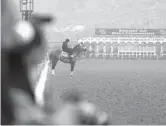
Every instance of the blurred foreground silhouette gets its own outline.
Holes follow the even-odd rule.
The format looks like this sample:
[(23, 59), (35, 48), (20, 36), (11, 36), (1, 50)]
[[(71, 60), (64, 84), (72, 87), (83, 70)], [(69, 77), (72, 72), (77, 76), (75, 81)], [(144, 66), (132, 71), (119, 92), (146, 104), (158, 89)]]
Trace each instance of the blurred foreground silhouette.
[(19, 21), (19, 19), (16, 19), (14, 14), (12, 14), (14, 9), (12, 6), (11, 1), (7, 0), (2, 0), (2, 18), (1, 27), (2, 31), (1, 48), (1, 59), (2, 63), (1, 76), (2, 79), (1, 84), (2, 84), (1, 93), (2, 98), (1, 101), (2, 105), (1, 110), (1, 115), (2, 125), (8, 125), (12, 124), (19, 125), (27, 125), (34, 124), (32, 125), (53, 124), (66, 124), (70, 125), (83, 124), (93, 125), (102, 124), (110, 124), (108, 115), (102, 111), (93, 104), (81, 98), (81, 95), (77, 92), (69, 92), (68, 94), (64, 94), (63, 100), (64, 102), (63, 106), (51, 115), (46, 114), (43, 109), (38, 106), (35, 102), (35, 98), (33, 89), (32, 89), (30, 81), (28, 77), (29, 70), (34, 66), (43, 60), (47, 51), (46, 41), (43, 34), (42, 27), (45, 24), (51, 23), (54, 18), (50, 16), (36, 15), (32, 16), (31, 21)]

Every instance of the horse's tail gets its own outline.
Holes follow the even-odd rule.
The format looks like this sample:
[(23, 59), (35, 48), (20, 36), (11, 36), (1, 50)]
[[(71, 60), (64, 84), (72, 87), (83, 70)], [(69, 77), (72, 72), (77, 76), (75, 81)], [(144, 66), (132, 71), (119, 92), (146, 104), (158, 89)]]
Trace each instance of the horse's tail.
[(54, 53), (50, 52), (48, 54), (48, 60), (51, 61), (53, 54)]

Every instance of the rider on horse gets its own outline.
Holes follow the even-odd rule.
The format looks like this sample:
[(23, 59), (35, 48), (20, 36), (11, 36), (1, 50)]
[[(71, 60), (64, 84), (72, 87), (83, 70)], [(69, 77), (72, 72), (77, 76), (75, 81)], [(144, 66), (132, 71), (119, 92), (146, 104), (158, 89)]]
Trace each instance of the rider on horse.
[(73, 52), (73, 49), (68, 47), (68, 42), (70, 42), (70, 41), (67, 37), (67, 40), (66, 38), (62, 45), (62, 50), (67, 53), (68, 53), (70, 61), (72, 59), (73, 55), (72, 56)]

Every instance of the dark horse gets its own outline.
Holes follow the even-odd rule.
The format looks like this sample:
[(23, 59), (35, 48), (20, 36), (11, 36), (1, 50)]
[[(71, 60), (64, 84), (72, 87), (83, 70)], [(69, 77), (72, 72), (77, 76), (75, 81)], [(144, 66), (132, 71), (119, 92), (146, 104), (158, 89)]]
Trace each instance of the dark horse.
[(77, 57), (79, 57), (81, 53), (86, 51), (87, 50), (83, 43), (81, 43), (77, 44), (72, 50), (73, 54), (73, 56), (70, 61), (69, 58), (68, 54), (64, 52), (60, 49), (54, 50), (56, 51), (52, 51), (49, 55), (49, 59), (51, 67), (52, 73), (54, 76), (54, 70), (56, 65), (59, 60), (63, 62), (63, 63), (67, 63), (71, 64), (71, 74), (69, 75), (73, 76), (74, 67), (77, 60)]

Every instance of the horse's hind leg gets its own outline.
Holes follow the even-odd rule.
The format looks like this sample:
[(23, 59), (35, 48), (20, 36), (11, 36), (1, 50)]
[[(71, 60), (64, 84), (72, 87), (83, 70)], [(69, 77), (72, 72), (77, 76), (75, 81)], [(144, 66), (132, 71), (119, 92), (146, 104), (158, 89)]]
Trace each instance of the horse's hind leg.
[(52, 74), (55, 75), (55, 66), (57, 65), (58, 59), (56, 57), (53, 61), (52, 59), (51, 65), (52, 69)]

